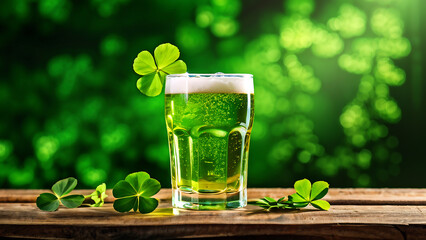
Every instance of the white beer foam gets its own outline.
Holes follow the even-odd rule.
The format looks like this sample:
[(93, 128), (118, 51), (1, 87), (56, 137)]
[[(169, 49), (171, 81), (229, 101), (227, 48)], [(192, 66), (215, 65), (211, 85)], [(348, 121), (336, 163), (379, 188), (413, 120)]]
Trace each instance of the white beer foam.
[(166, 80), (165, 93), (168, 94), (196, 93), (234, 93), (253, 94), (254, 90), (252, 76), (248, 74), (223, 74), (220, 76), (211, 75), (211, 76), (191, 74), (176, 74), (172, 75), (168, 75)]

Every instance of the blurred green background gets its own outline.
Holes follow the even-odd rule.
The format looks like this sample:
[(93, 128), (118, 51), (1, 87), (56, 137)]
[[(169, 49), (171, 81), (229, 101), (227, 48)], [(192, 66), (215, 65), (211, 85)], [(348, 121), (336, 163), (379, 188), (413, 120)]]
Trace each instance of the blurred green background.
[(417, 0), (278, 0), (193, 0), (132, 1), (128, 0), (1, 0), (0, 5), (0, 188), (48, 188), (59, 179), (70, 176), (78, 178), (80, 188), (93, 188), (104, 181), (110, 187), (130, 172), (146, 170), (165, 187), (171, 186), (163, 97), (149, 98), (139, 93), (135, 85), (138, 77), (132, 70), (133, 60), (142, 49), (152, 51), (159, 43), (170, 42), (179, 47), (190, 73), (253, 73), (255, 81), (255, 116), (249, 160), (249, 187), (290, 187), (295, 180), (306, 177), (312, 180), (326, 180), (334, 187), (425, 187), (426, 156), (424, 75), (426, 38), (424, 29), (426, 1)]

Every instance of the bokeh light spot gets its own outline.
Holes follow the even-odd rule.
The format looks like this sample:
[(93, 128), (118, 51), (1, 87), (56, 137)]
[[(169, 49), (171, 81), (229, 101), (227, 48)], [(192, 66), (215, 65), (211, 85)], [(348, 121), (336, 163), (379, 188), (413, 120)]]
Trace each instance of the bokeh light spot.
[(360, 74), (366, 74), (370, 72), (371, 70), (372, 62), (371, 58), (360, 55), (343, 54), (339, 57), (338, 62), (339, 66), (343, 69), (351, 73)]
[(292, 106), (289, 100), (285, 98), (282, 97), (277, 100), (277, 105), (276, 107), (277, 111), (281, 112), (282, 113), (289, 113), (291, 109), (291, 105)]
[(204, 6), (206, 5), (198, 7), (196, 15), (196, 24), (200, 27), (205, 28), (209, 26), (213, 23), (214, 19), (214, 15), (212, 10), (210, 6)]
[(369, 186), (371, 180), (370, 176), (369, 176), (366, 174), (362, 174), (357, 178), (357, 182), (358, 186), (363, 187)]
[(12, 152), (13, 150), (13, 145), (11, 141), (4, 140), (0, 140), (0, 162), (1, 162), (8, 158)]
[(389, 94), (389, 87), (385, 84), (377, 84), (375, 91), (377, 96), (381, 98), (386, 98)]
[(368, 129), (368, 133), (371, 139), (373, 140), (377, 140), (377, 139), (386, 137), (388, 134), (388, 129), (385, 125), (377, 124), (372, 124), (372, 126)]
[(71, 10), (71, 3), (67, 0), (40, 0), (39, 3), (39, 11), (41, 15), (46, 17), (52, 19), (53, 21), (60, 22), (64, 21), (68, 16)]
[(112, 15), (119, 9), (120, 5), (122, 5), (130, 1), (131, 0), (92, 0), (92, 4), (95, 5), (96, 9), (97, 9), (100, 16), (105, 17), (109, 17)]
[(298, 158), (299, 162), (306, 164), (306, 163), (310, 162), (311, 158), (311, 153), (307, 151), (303, 150), (305, 151), (301, 151), (298, 155)]
[(211, 4), (215, 11), (216, 11), (220, 14), (225, 16), (234, 17), (239, 13), (241, 8), (241, 4), (240, 0), (211, 0)]
[(107, 173), (109, 172), (111, 165), (110, 159), (104, 153), (100, 152), (92, 152), (90, 153), (81, 155), (77, 159), (76, 163), (76, 167), (77, 175), (84, 185), (89, 186), (95, 186), (104, 182), (107, 180)]
[(357, 156), (357, 163), (360, 167), (364, 169), (368, 169), (369, 168), (371, 163), (372, 155), (370, 151), (366, 149), (363, 149)]
[(270, 155), (271, 159), (285, 162), (289, 160), (292, 156), (294, 151), (294, 148), (292, 144), (287, 140), (281, 140), (273, 147), (270, 153)]
[(360, 82), (359, 87), (359, 92), (362, 94), (366, 95), (370, 94), (373, 90), (374, 82), (374, 78), (370, 75), (367, 75), (363, 76)]
[(186, 51), (193, 52), (199, 52), (206, 48), (209, 43), (209, 38), (205, 30), (200, 28), (195, 25), (194, 26), (191, 22), (186, 24), (182, 25), (177, 29), (176, 34), (176, 40), (180, 48), (181, 48)]
[(29, 186), (34, 180), (35, 166), (35, 162), (31, 159), (26, 159), (23, 168), (15, 168), (9, 169), (8, 179), (10, 183), (14, 186), (24, 187), (25, 186)]
[(389, 38), (397, 38), (402, 36), (403, 30), (403, 23), (398, 14), (396, 10), (387, 8), (381, 8), (375, 10), (371, 18), (371, 28), (377, 35)]
[(50, 168), (52, 164), (51, 158), (53, 157), (53, 156), (58, 150), (60, 146), (58, 139), (53, 136), (45, 135), (46, 136), (41, 136), (35, 139), (35, 144), (34, 144), (36, 155), (40, 162), (42, 167)]
[(229, 37), (235, 35), (239, 29), (239, 23), (233, 19), (228, 17), (218, 17), (213, 23), (211, 26), (211, 30), (214, 35), (218, 37)]
[(353, 104), (355, 105), (350, 105), (346, 107), (343, 113), (340, 117), (340, 121), (341, 125), (345, 128), (354, 128), (365, 127), (365, 128), (369, 126), (369, 116), (365, 109), (358, 105)]
[(299, 14), (303, 16), (308, 16), (313, 12), (315, 7), (315, 3), (314, 0), (287, 0), (289, 1), (284, 1), (284, 6), (285, 10), (289, 11), (290, 14)]
[(104, 56), (111, 56), (119, 54), (124, 52), (126, 48), (126, 44), (124, 40), (120, 37), (115, 35), (110, 35), (106, 37), (105, 37), (103, 41), (101, 43), (101, 51)]
[(106, 172), (102, 169), (90, 168), (84, 170), (81, 176), (82, 176), (82, 181), (87, 185), (92, 186), (96, 186), (104, 182), (105, 182), (107, 176)]
[(262, 36), (258, 39), (252, 42), (248, 45), (246, 53), (246, 57), (250, 64), (251, 64), (253, 69), (257, 68), (259, 64), (263, 64), (274, 63), (279, 61), (281, 57), (281, 50), (278, 37), (275, 35), (268, 34)]
[(367, 140), (363, 134), (354, 134), (351, 138), (351, 140), (352, 144), (358, 147), (361, 147), (365, 145)]
[(268, 116), (272, 116), (276, 113), (274, 108), (276, 100), (276, 96), (269, 91), (264, 88), (258, 87), (256, 90), (257, 100), (256, 105), (258, 106), (256, 111), (256, 115), (257, 114), (261, 116), (264, 115)]
[(115, 125), (111, 123), (107, 123), (102, 129), (103, 131), (101, 138), (101, 144), (103, 148), (107, 151), (113, 151), (122, 147), (123, 147), (129, 137), (130, 133), (128, 126), (123, 124)]
[(146, 151), (149, 162), (150, 161), (154, 163), (163, 167), (165, 167), (169, 166), (169, 160), (170, 162), (169, 153), (169, 148), (167, 144), (156, 144), (158, 145), (154, 145), (148, 146), (148, 147)]
[(357, 38), (353, 40), (351, 47), (353, 52), (361, 56), (363, 56), (371, 58), (375, 56), (376, 54), (377, 48), (378, 43), (376, 39), (372, 38)]
[(392, 61), (390, 59), (386, 58), (381, 58), (377, 60), (377, 63), (375, 71), (375, 76), (376, 78), (381, 80), (392, 86), (398, 86), (402, 85), (405, 81), (405, 72), (401, 69), (394, 66)]
[(375, 102), (374, 104), (375, 108), (382, 118), (387, 121), (393, 123), (398, 122), (401, 116), (401, 111), (399, 107), (395, 101), (390, 99), (378, 98)]
[(321, 174), (322, 174), (326, 176), (334, 176), (338, 173), (339, 167), (338, 161), (334, 157), (330, 156), (320, 157), (316, 162), (316, 166), (319, 170), (320, 168)]
[(290, 51), (297, 52), (301, 51), (311, 46), (313, 38), (315, 31), (314, 27), (310, 19), (306, 18), (294, 17), (287, 17), (282, 20), (282, 24), (280, 38), (280, 42), (282, 47)]
[(381, 56), (389, 57), (394, 58), (394, 59), (408, 56), (411, 51), (411, 45), (409, 40), (405, 38), (399, 38), (393, 39), (385, 38), (381, 38), (377, 40), (377, 47), (378, 55)]
[(313, 54), (319, 57), (328, 58), (334, 57), (342, 52), (344, 47), (344, 43), (342, 39), (340, 38), (338, 34), (334, 33), (330, 33), (324, 29), (318, 27), (315, 31), (315, 35), (313, 40), (312, 49)]
[(312, 98), (310, 95), (299, 93), (301, 94), (297, 94), (294, 98), (293, 101), (298, 108), (303, 112), (307, 112), (311, 111), (314, 107), (314, 103)]
[(352, 5), (348, 4), (342, 4), (339, 9), (339, 13), (338, 17), (330, 19), (327, 24), (332, 30), (339, 32), (342, 37), (346, 38), (350, 38), (360, 36), (365, 32), (366, 26), (366, 17), (365, 13), (361, 10)]

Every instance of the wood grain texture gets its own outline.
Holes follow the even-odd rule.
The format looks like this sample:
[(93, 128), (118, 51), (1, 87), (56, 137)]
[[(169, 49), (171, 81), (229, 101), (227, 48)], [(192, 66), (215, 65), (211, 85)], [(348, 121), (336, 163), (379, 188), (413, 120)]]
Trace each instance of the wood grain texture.
[[(384, 188), (380, 189), (372, 189), (360, 188), (346, 189), (332, 188), (324, 199), (335, 205), (381, 205), (385, 204), (390, 205), (426, 205), (426, 189), (388, 189)], [(28, 190), (6, 189), (0, 189), (0, 202), (19, 202), (23, 203), (28, 202), (35, 202), (38, 195), (49, 190)], [(286, 188), (250, 188), (248, 191), (248, 199), (254, 199), (266, 196), (277, 198), (294, 193), (294, 189)], [(171, 201), (171, 189), (162, 189), (155, 197), (165, 201)], [(87, 195), (89, 194), (94, 190), (76, 190), (72, 193)], [(109, 202), (113, 202), (112, 190), (107, 190), (108, 198), (104, 201)]]
[[(44, 212), (39, 210), (33, 202), (38, 194), (47, 190), (0, 190), (0, 237), (84, 239), (95, 239), (99, 238), (112, 239), (147, 238), (190, 238), (213, 237), (217, 239), (228, 237), (243, 239), (279, 239), (285, 237), (292, 239), (426, 239), (426, 191), (422, 189), (332, 189), (327, 197), (330, 202), (336, 202), (329, 211), (320, 211), (310, 208), (300, 210), (281, 212), (266, 212), (254, 206), (249, 206), (243, 209), (220, 211), (205, 211), (179, 210), (171, 208), (170, 189), (164, 189), (156, 196), (161, 201), (158, 209), (152, 213), (144, 215), (137, 213), (117, 213), (112, 207), (112, 203), (106, 203), (102, 208), (95, 208), (83, 207), (75, 209), (68, 209), (61, 207), (57, 212)], [(277, 197), (293, 193), (291, 189), (249, 189), (249, 198), (257, 198), (265, 196)], [(388, 204), (380, 204), (381, 199), (390, 199)], [(377, 199), (372, 206), (367, 199)], [(398, 204), (398, 200), (408, 202), (409, 204)], [(91, 192), (84, 190), (80, 193), (87, 194)], [(7, 198), (13, 201), (7, 203)]]

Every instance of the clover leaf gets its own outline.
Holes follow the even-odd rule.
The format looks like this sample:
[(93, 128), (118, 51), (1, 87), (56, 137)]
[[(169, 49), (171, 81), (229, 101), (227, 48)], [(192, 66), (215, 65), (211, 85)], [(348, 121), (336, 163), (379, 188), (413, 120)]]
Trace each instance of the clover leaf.
[(58, 198), (54, 195), (50, 193), (43, 193), (37, 198), (36, 203), (37, 207), (42, 210), (45, 211), (56, 211), (58, 208), (60, 203), (59, 202)]
[(329, 184), (323, 181), (318, 181), (311, 185), (310, 181), (306, 179), (301, 180), (297, 181), (294, 185), (296, 192), (288, 197), (288, 201), (283, 197), (277, 200), (269, 197), (265, 197), (260, 199), (256, 201), (251, 201), (247, 204), (255, 205), (263, 208), (269, 211), (275, 209), (279, 209), (283, 210), (290, 209), (299, 209), (307, 206), (310, 204), (316, 208), (323, 210), (327, 210), (330, 208), (330, 204), (324, 200), (319, 200), (322, 198), (328, 193)]
[(166, 75), (171, 74), (175, 74), (184, 73), (187, 71), (187, 67), (185, 63), (181, 60), (177, 60), (180, 55), (179, 49), (175, 46), (169, 43), (164, 43), (155, 48), (154, 52), (155, 60), (151, 53), (145, 50), (139, 53), (134, 61), (133, 66), (134, 71), (142, 77), (137, 80), (137, 87), (139, 91), (146, 95), (151, 97), (159, 95), (162, 91), (165, 80)]
[(327, 210), (330, 208), (330, 204), (324, 200), (319, 200), (327, 194), (329, 188), (329, 184), (323, 181), (318, 181), (311, 185), (310, 181), (306, 179), (296, 181), (294, 186), (296, 193), (289, 196), (289, 200), (293, 202), (293, 205), (297, 207), (303, 207), (308, 205), (309, 203), (316, 208), (323, 210)]
[(257, 201), (253, 202), (249, 202), (249, 204), (256, 205), (265, 209), (268, 211), (275, 209), (285, 209), (292, 208), (288, 203), (287, 201), (284, 201), (285, 197), (283, 197), (277, 200), (274, 199), (269, 197), (265, 197), (261, 199), (260, 199)]
[(92, 198), (90, 199), (94, 201), (94, 204), (90, 204), (91, 207), (99, 207), (103, 206), (105, 198), (109, 197), (106, 194), (106, 185), (107, 184), (103, 183), (99, 185), (94, 192), (87, 196), (84, 197), (87, 198)]
[(67, 195), (75, 188), (77, 184), (77, 179), (70, 177), (65, 179), (64, 179), (57, 182), (52, 186), (52, 190), (53, 194), (51, 193), (44, 193), (40, 194), (36, 201), (36, 204), (38, 208), (44, 211), (56, 211), (61, 203), (68, 208), (73, 208), (77, 207), (81, 205), (85, 199), (83, 195)]
[(123, 180), (119, 181), (113, 188), (113, 195), (116, 199), (113, 204), (114, 209), (119, 212), (129, 212), (132, 208), (135, 212), (139, 210), (140, 213), (149, 213), (153, 211), (157, 208), (158, 204), (158, 200), (154, 198), (150, 198), (154, 195), (161, 189), (160, 183), (156, 180), (150, 177), (148, 173), (140, 171), (130, 174)]

